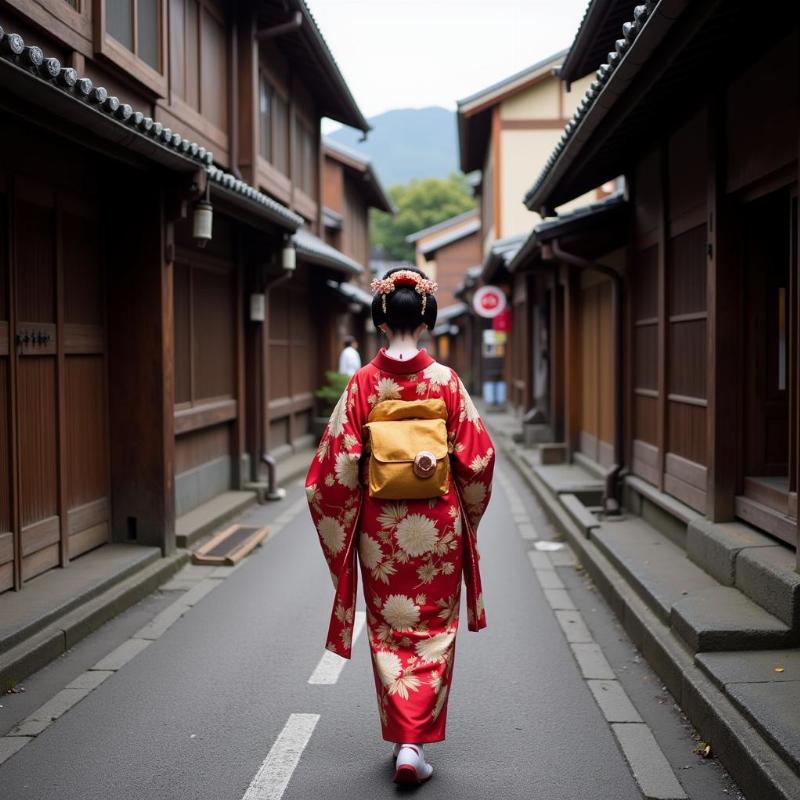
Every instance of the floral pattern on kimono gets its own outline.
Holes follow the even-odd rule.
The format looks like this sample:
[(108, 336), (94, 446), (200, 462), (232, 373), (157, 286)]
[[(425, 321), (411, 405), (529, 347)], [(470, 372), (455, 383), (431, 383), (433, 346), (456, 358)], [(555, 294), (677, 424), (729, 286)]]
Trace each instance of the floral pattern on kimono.
[[(408, 362), (391, 359), (383, 351), (353, 376), (333, 412), (308, 473), (305, 485), (311, 513), (336, 591), (326, 648), (350, 658), (357, 583), (356, 559), (360, 564), (367, 610), (367, 626), (383, 735), (388, 741), (429, 742), (444, 739), (448, 695), (452, 677), (462, 578), (467, 582), (469, 626), (474, 631), (486, 626), (479, 576), (476, 531), (490, 497), (495, 451), (469, 393), (453, 370), (436, 362), (423, 350)], [(442, 397), (447, 409), (447, 432), (451, 458), (451, 476), (446, 494), (432, 499), (391, 501), (370, 497), (364, 485), (367, 464), (362, 464), (363, 432), (370, 411), (378, 402), (389, 399), (415, 400)]]

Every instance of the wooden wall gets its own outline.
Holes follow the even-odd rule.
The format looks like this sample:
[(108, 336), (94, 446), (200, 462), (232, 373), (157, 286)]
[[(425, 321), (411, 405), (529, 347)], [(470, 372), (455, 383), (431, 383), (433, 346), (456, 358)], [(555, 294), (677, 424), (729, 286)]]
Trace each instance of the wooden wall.
[(39, 134), (21, 129), (7, 121), (1, 128), (6, 147), (0, 161), (0, 337), (0, 591), (11, 588), (49, 568), (63, 564), (110, 539), (109, 433), (107, 412), (105, 278), (106, 254), (96, 233), (106, 221), (98, 197), (98, 172), (81, 152), (68, 147), (56, 158), (48, 153)]
[(614, 438), (614, 369), (613, 346), (612, 281), (589, 271), (584, 271), (581, 275), (579, 290), (579, 322), (578, 346), (580, 353), (580, 399), (578, 444), (580, 451), (604, 467), (611, 467), (614, 462), (613, 442)]
[(460, 301), (455, 297), (454, 292), (463, 282), (467, 269), (481, 262), (480, 232), (476, 232), (436, 251), (435, 255), (436, 269), (436, 280), (439, 285), (439, 290), (437, 294), (437, 302), (440, 309)]
[(215, 220), (215, 237), (204, 251), (192, 246), (185, 221), (178, 228), (178, 245), (174, 267), (173, 316), (175, 364), (175, 449), (176, 497), (178, 513), (182, 513), (236, 484), (239, 452), (234, 428), (240, 421), (238, 361), (241, 334), (241, 310), (240, 279), (231, 223), (219, 214)]
[(507, 346), (507, 358), (510, 362), (510, 378), (507, 388), (507, 400), (510, 406), (521, 413), (525, 413), (531, 406), (532, 334), (530, 296), (531, 291), (530, 278), (526, 273), (513, 275), (511, 291), (511, 305), (512, 323)]
[(315, 304), (312, 294), (308, 270), (302, 263), (291, 280), (270, 290), (268, 318), (268, 370), (267, 381), (269, 428), (269, 448), (278, 455), (285, 454), (310, 434), (314, 402), (313, 392), (318, 386), (317, 362), (318, 336), (324, 335), (315, 312)]
[(663, 145), (638, 162), (635, 173), (636, 221), (633, 267), (629, 276), (631, 302), (633, 370), (633, 422), (632, 465), (636, 473), (699, 511), (705, 511), (706, 485), (706, 315), (706, 218), (707, 146), (697, 147), (698, 142), (708, 143), (706, 111), (696, 114), (672, 134)]

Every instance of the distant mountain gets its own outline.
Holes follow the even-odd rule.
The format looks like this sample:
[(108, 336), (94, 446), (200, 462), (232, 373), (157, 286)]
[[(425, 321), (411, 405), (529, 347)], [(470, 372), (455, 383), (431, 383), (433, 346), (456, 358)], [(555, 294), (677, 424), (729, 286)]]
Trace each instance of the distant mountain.
[(446, 177), (449, 173), (458, 169), (456, 116), (454, 112), (441, 107), (428, 107), (420, 109), (398, 109), (385, 112), (369, 119), (372, 128), (366, 142), (360, 142), (361, 133), (350, 128), (341, 128), (329, 134), (329, 138), (351, 148), (358, 150), (371, 157), (381, 180), (386, 187), (399, 183), (406, 183), (413, 178)]

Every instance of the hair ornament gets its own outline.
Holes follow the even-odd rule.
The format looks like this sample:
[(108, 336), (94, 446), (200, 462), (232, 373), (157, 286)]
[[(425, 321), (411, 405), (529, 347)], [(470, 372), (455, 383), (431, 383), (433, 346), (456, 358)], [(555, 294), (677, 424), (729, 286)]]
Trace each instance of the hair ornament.
[(381, 279), (376, 279), (371, 282), (370, 287), (373, 294), (380, 294), (383, 313), (387, 314), (386, 303), (386, 296), (394, 291), (399, 286), (406, 286), (413, 287), (422, 298), (422, 314), (425, 315), (427, 295), (434, 293), (438, 290), (438, 285), (435, 281), (425, 278), (415, 271), (407, 269), (401, 269)]

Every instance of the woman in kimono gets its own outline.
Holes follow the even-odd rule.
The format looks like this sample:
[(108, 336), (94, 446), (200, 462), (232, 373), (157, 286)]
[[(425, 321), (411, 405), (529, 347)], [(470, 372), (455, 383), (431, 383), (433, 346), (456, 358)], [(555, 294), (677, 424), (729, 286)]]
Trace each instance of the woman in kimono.
[[(475, 632), (486, 625), (479, 577), (476, 531), (490, 496), (495, 450), (482, 422), (458, 375), (416, 347), (421, 333), (436, 326), (435, 284), (417, 269), (398, 269), (373, 282), (373, 323), (386, 334), (389, 344), (353, 376), (333, 412), (306, 478), (309, 507), (336, 590), (326, 648), (350, 658), (357, 582), (355, 559), (358, 552), (365, 595), (368, 633), (383, 739), (394, 743), (396, 783), (421, 783), (429, 778), (433, 770), (424, 757), (423, 744), (444, 740), (449, 688), (452, 680), (462, 575), (467, 588), (468, 627)], [(430, 499), (384, 500), (371, 496), (365, 485), (368, 454), (364, 452), (365, 427), (371, 410), (383, 400), (425, 400), (438, 398), (444, 401), (451, 469), (444, 495)]]

